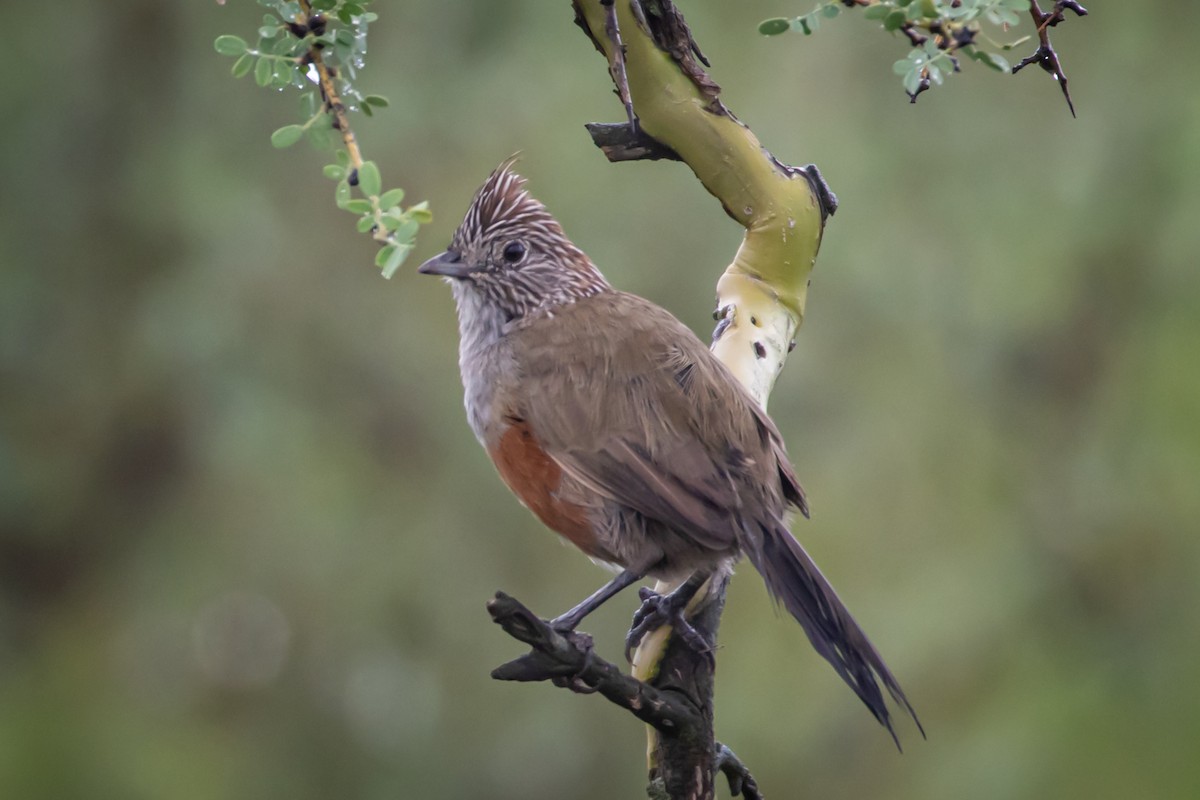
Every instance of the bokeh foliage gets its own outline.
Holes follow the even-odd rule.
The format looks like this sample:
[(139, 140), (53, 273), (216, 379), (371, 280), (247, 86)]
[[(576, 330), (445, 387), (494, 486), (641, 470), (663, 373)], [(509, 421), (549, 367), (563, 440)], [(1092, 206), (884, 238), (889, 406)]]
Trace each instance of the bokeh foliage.
[[(482, 603), (502, 587), (544, 613), (560, 612), (605, 576), (541, 529), (502, 487), (462, 420), (453, 309), (445, 286), (403, 270), (389, 283), (367, 267), (375, 250), (331, 204), (320, 153), (271, 149), (267, 137), (294, 113), (295, 98), (233, 81), (212, 40), (237, 28), (238, 4), (43, 3), (13, 12), (54, 36), (14, 36), (9, 57), (25, 71), (3, 88), (11, 112), (0, 117), (5, 198), (0, 233), (0, 796), (19, 798), (640, 797), (641, 727), (605, 702), (490, 681), (487, 671), (517, 651), (488, 621)], [(829, 25), (802, 46), (756, 33), (762, 16), (794, 14), (793, 3), (683, 5), (731, 106), (785, 162), (817, 162), (843, 203), (827, 229), (803, 330), (771, 404), (814, 504), (814, 519), (796, 529), (892, 664), (931, 734), (927, 743), (905, 730), (903, 757), (744, 569), (732, 587), (719, 653), (717, 727), (772, 797), (1195, 798), (1200, 787), (1198, 674), (1200, 409), (1200, 98), (1193, 85), (1200, 63), (1185, 20), (1190, 4), (1113, 4), (1055, 32), (1081, 115), (1073, 122), (1050, 80), (1009, 80), (978, 69), (909, 105), (895, 92), (891, 54), (858, 25)], [(381, 170), (438, 209), (413, 258), (436, 254), (487, 171), (519, 148), (533, 188), (617, 285), (656, 299), (706, 335), (714, 282), (741, 235), (680, 164), (607, 165), (582, 132), (583, 121), (622, 118), (601, 60), (572, 25), (568, 3), (379, 2), (362, 89), (392, 100), (357, 132)], [(636, 599), (629, 594), (588, 624), (606, 653), (615, 654)]]

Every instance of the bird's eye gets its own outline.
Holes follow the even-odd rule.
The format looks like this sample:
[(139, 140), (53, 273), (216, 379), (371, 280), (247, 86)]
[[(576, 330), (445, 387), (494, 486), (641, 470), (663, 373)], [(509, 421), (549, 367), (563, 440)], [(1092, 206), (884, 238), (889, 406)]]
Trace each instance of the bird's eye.
[(524, 258), (526, 254), (526, 247), (521, 241), (511, 241), (505, 245), (502, 254), (505, 261), (514, 265), (520, 263)]

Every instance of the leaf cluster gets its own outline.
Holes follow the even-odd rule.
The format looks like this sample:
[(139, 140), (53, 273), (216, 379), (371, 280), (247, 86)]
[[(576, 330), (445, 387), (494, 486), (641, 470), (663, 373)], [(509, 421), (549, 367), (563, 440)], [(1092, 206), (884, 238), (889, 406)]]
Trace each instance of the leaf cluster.
[[(356, 168), (351, 165), (345, 150), (338, 150), (335, 163), (324, 166), (325, 176), (336, 181), (335, 202), (338, 207), (358, 215), (357, 229), (360, 233), (372, 233), (383, 245), (376, 255), (375, 263), (382, 271), (384, 278), (390, 278), (401, 265), (413, 248), (418, 227), (433, 220), (426, 200), (404, 209), (400, 206), (405, 194), (402, 188), (384, 190), (380, 171), (374, 161), (366, 161)], [(354, 186), (363, 197), (354, 197)]]
[(985, 35), (984, 23), (1005, 31), (1021, 22), (1017, 12), (1029, 9), (1029, 0), (831, 0), (820, 4), (806, 14), (792, 18), (771, 18), (760, 23), (758, 31), (764, 35), (779, 35), (790, 31), (810, 35), (817, 31), (822, 19), (834, 19), (845, 9), (862, 9), (864, 18), (877, 21), (885, 31), (904, 34), (912, 47), (905, 57), (893, 63), (893, 72), (900, 77), (904, 89), (912, 101), (932, 85), (940, 85), (948, 75), (960, 71), (959, 53), (996, 71), (1010, 72), (1009, 62), (999, 53), (1010, 50), (1028, 40), (1028, 36), (1007, 43), (998, 43)]
[(213, 46), (218, 53), (235, 58), (231, 71), (236, 79), (252, 73), (259, 87), (281, 90), (292, 88), (300, 91), (300, 122), (281, 126), (270, 135), (273, 147), (287, 148), (304, 139), (319, 150), (334, 150), (335, 161), (324, 168), (325, 175), (336, 181), (335, 204), (359, 216), (358, 231), (371, 234), (382, 246), (375, 259), (385, 277), (391, 277), (414, 247), (418, 227), (432, 219), (427, 203), (422, 202), (403, 210), (400, 204), (405, 194), (401, 188), (384, 191), (377, 164), (363, 160), (348, 122), (348, 112), (360, 111), (369, 118), (375, 110), (388, 107), (386, 97), (361, 93), (354, 83), (365, 63), (368, 26), (379, 17), (366, 9), (369, 0), (258, 0), (267, 10), (253, 44), (231, 33), (217, 37)]

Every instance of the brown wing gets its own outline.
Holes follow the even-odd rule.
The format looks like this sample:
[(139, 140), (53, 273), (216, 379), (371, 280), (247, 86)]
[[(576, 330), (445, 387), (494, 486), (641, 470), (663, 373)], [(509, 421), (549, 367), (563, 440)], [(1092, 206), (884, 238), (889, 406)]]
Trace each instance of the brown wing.
[(785, 499), (804, 498), (785, 458), (780, 462), (782, 446), (771, 422), (694, 334), (666, 311), (636, 296), (615, 293), (596, 296), (559, 310), (552, 325), (534, 323), (513, 335), (527, 337), (530, 346), (521, 350), (546, 354), (520, 364), (523, 413), (542, 447), (572, 478), (598, 494), (663, 524), (706, 549), (726, 552), (735, 542), (744, 498), (754, 496), (758, 514), (780, 516)]

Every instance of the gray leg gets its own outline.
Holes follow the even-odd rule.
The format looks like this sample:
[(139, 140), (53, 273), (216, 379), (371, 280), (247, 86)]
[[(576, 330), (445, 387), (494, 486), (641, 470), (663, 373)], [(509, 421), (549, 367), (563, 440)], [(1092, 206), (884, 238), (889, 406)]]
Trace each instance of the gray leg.
[(626, 569), (580, 603), (565, 613), (549, 621), (551, 627), (559, 631), (572, 630), (588, 615), (613, 596), (630, 585), (643, 578), (643, 573)]

